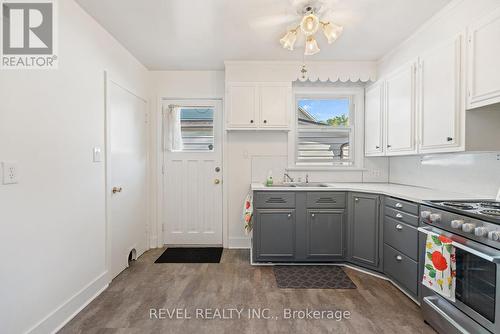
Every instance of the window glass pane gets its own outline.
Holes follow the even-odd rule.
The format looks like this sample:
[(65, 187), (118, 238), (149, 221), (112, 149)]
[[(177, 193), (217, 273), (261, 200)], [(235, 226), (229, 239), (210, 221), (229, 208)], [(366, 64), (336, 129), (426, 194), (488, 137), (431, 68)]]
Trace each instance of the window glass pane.
[(298, 124), (296, 161), (297, 165), (335, 165), (348, 166), (353, 164), (350, 147), (352, 139), (351, 121), (350, 117), (351, 103), (349, 97), (343, 98), (319, 99), (301, 99), (297, 101), (297, 120)]
[(298, 121), (299, 127), (327, 127), (325, 126), (334, 127), (350, 127), (350, 102), (349, 98), (336, 98), (334, 99), (302, 99), (298, 101)]
[(181, 108), (181, 131), (184, 151), (213, 151), (214, 147), (214, 139), (213, 118), (214, 116), (213, 109), (207, 108), (200, 109), (192, 108)]

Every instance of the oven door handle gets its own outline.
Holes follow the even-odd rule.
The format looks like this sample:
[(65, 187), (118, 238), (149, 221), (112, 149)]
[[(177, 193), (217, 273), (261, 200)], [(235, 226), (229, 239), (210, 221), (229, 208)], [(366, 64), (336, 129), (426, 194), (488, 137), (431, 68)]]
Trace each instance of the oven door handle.
[[(467, 252), (477, 256), (483, 259), (493, 263), (500, 263), (500, 254), (498, 251), (492, 252), (485, 249), (487, 247), (470, 240), (471, 245), (465, 245), (456, 241), (452, 240), (452, 246), (453, 246)], [(447, 236), (449, 237), (454, 235), (432, 227), (419, 227), (418, 231), (428, 235), (429, 234), (434, 234)]]

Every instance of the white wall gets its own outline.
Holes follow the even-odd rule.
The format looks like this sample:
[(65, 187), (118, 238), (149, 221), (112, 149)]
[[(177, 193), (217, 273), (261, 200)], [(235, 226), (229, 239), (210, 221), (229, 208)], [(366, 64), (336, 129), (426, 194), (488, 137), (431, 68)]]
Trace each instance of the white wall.
[(58, 1), (59, 39), (59, 69), (24, 71), (18, 70), (0, 71), (0, 160), (19, 162), (19, 185), (0, 185), (0, 251), (2, 258), (0, 269), (0, 333), (19, 333), (28, 331), (50, 333), (108, 283), (105, 273), (105, 174), (104, 163), (92, 163), (92, 147), (97, 146), (104, 148), (104, 70), (108, 69), (113, 78), (143, 96), (147, 96), (147, 70), (72, 0)]
[[(473, 194), (483, 196), (487, 198), (494, 198), (500, 185), (500, 162), (497, 153), (466, 153), (436, 155), (397, 157), (390, 158), (390, 182), (414, 185)], [(462, 0), (454, 1), (396, 49), (382, 59), (379, 65), (379, 77), (384, 76), (403, 64), (415, 59), (420, 54), (465, 30), (468, 25), (500, 6), (500, 2), (496, 0)], [(483, 117), (487, 120), (488, 113), (500, 113), (500, 106), (496, 105), (481, 110), (467, 111), (466, 118), (470, 121)], [(476, 128), (466, 133), (469, 138), (480, 135), (481, 128)], [(499, 128), (500, 124), (491, 124), (490, 129)]]

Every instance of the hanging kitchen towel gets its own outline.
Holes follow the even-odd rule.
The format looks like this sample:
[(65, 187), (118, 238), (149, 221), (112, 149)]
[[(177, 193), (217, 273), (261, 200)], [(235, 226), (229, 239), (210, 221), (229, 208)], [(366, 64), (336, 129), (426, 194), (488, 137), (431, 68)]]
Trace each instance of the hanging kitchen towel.
[(253, 223), (252, 225), (253, 209), (253, 198), (252, 191), (250, 191), (247, 195), (245, 199), (243, 211), (243, 220), (244, 224), (245, 232), (247, 235), (252, 231)]
[(422, 282), (425, 286), (435, 291), (446, 298), (454, 302), (455, 298), (456, 263), (455, 252), (455, 248), (452, 244), (452, 240), (446, 237), (432, 233), (427, 235), (426, 246), (426, 255), (424, 272)]

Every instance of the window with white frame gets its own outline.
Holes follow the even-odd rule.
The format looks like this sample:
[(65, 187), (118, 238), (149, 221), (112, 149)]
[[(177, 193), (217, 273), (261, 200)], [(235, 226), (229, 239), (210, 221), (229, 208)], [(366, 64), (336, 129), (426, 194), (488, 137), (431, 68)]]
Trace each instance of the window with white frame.
[(313, 96), (301, 95), (296, 97), (296, 119), (295, 162), (296, 166), (331, 167), (348, 167), (354, 165), (354, 123), (355, 121), (353, 103), (353, 96), (345, 95), (331, 95)]

